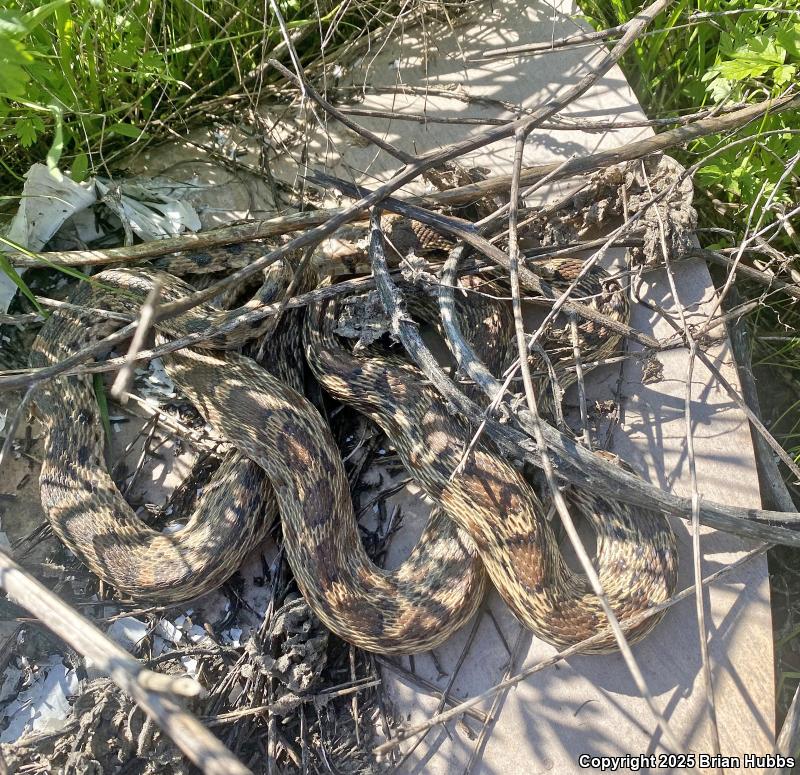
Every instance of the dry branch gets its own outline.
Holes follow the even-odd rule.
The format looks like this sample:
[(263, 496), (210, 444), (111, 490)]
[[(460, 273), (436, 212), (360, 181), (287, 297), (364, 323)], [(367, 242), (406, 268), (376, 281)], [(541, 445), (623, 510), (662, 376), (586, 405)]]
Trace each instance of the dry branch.
[(85, 618), (25, 571), (0, 549), (0, 584), (13, 600), (30, 612), (80, 654), (91, 659), (95, 667), (105, 673), (148, 714), (175, 743), (182, 752), (207, 775), (253, 775), (250, 771), (213, 735), (192, 715), (181, 708), (169, 695), (197, 696), (203, 690), (195, 681), (187, 677), (176, 678), (150, 671)]
[[(800, 95), (791, 94), (779, 98), (767, 100), (721, 116), (705, 119), (612, 149), (583, 156), (562, 167), (557, 177), (561, 179), (590, 173), (602, 168), (663, 152), (670, 148), (680, 146), (704, 136), (726, 132), (739, 128), (766, 115), (800, 109)], [(420, 199), (429, 204), (434, 198), (438, 205), (461, 205), (508, 190), (511, 182), (511, 175), (491, 176), (483, 181), (462, 186)], [(520, 177), (520, 185), (527, 185), (552, 172), (564, 162), (553, 162), (523, 168)], [(415, 204), (418, 199), (410, 199)]]
[[(545, 422), (541, 428), (542, 436), (557, 473), (572, 483), (643, 508), (656, 509), (688, 520), (692, 518), (692, 500), (669, 493), (604, 460)], [(443, 371), (423, 341), (415, 325), (409, 321), (400, 318), (392, 321), (393, 329), (409, 355), (435, 387), (475, 428), (484, 423), (487, 431), (502, 451), (512, 459), (530, 463), (538, 467), (542, 465), (542, 453), (531, 439), (535, 436), (535, 419), (527, 409), (513, 411), (518, 427), (502, 424), (489, 417), (456, 387)], [(781, 525), (800, 521), (800, 512), (787, 513), (724, 505), (709, 501), (701, 501), (699, 508), (700, 521), (709, 526), (747, 538), (800, 547), (800, 534)], [(463, 341), (461, 365), (473, 380), (486, 389), (487, 370), (474, 367), (480, 361), (467, 343)], [(391, 285), (379, 270), (374, 279), (384, 304), (391, 304)], [(489, 396), (495, 395), (499, 384), (494, 381)]]

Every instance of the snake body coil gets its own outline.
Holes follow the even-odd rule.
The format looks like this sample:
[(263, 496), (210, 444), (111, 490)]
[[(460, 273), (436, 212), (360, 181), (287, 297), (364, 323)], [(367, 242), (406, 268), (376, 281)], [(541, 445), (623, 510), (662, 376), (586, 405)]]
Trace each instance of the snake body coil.
[[(479, 447), (467, 456), (462, 475), (450, 479), (472, 435), (414, 369), (391, 358), (353, 355), (334, 335), (335, 304), (324, 302), (311, 308), (304, 330), (306, 355), (316, 376), (329, 392), (373, 418), (382, 426), (416, 481), (442, 506), (447, 516), (434, 515), (409, 559), (391, 573), (373, 566), (361, 545), (344, 469), (327, 425), (309, 401), (247, 357), (234, 353), (215, 354), (186, 350), (165, 359), (170, 374), (212, 426), (240, 452), (227, 458), (185, 529), (168, 536), (144, 527), (116, 489), (103, 464), (103, 434), (90, 380), (84, 376), (57, 377), (40, 392), (37, 402), (47, 433), (41, 478), (42, 502), (57, 536), (100, 577), (132, 596), (171, 602), (199, 595), (216, 586), (237, 569), (247, 551), (263, 537), (268, 526), (261, 503), (275, 500), (281, 516), (286, 553), (301, 591), (323, 622), (341, 637), (368, 650), (409, 654), (439, 645), (473, 615), (483, 595), (484, 568), (518, 618), (544, 640), (562, 647), (583, 639), (604, 628), (605, 616), (583, 577), (568, 569), (537, 496), (520, 474), (490, 450)], [(571, 490), (572, 502), (597, 531), (597, 568), (612, 608), (622, 620), (666, 599), (674, 590), (676, 573), (674, 538), (665, 518)], [(95, 287), (82, 286), (73, 303), (135, 313), (156, 277), (168, 302), (180, 298), (190, 290), (182, 281), (156, 270), (112, 270), (99, 274)], [(72, 308), (58, 311), (45, 324), (33, 348), (33, 366), (55, 363), (103, 334), (103, 324)], [(203, 304), (175, 320), (159, 324), (159, 335), (169, 337), (202, 330), (223, 313)], [(651, 629), (658, 617), (652, 617), (631, 634), (638, 638)], [(610, 635), (594, 649), (599, 652), (614, 647)]]

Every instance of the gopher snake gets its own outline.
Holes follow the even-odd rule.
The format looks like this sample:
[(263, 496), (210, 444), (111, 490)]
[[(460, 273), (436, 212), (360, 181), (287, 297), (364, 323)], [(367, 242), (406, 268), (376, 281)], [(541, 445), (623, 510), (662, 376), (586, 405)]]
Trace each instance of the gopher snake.
[[(103, 464), (103, 433), (89, 376), (57, 377), (39, 392), (37, 403), (47, 434), (41, 477), (42, 502), (56, 535), (93, 571), (124, 594), (174, 603), (212, 590), (238, 568), (245, 554), (262, 539), (270, 521), (261, 508), (280, 511), (286, 555), (301, 591), (323, 622), (341, 637), (368, 650), (409, 654), (439, 645), (473, 615), (483, 596), (484, 570), (518, 618), (543, 639), (563, 648), (603, 629), (605, 616), (583, 577), (568, 569), (537, 495), (517, 471), (489, 449), (478, 447), (467, 459), (461, 475), (449, 481), (471, 434), (413, 368), (392, 358), (353, 354), (334, 334), (336, 303), (322, 302), (311, 307), (304, 330), (306, 356), (325, 389), (372, 417), (383, 427), (415, 480), (442, 506), (447, 516), (434, 515), (409, 559), (391, 573), (372, 565), (361, 544), (343, 466), (327, 424), (306, 398), (247, 357), (234, 352), (221, 354), (184, 350), (168, 357), (168, 372), (213, 427), (238, 450), (227, 457), (185, 528), (171, 535), (157, 533), (140, 522), (115, 487)], [(571, 489), (568, 497), (597, 530), (597, 568), (611, 606), (622, 620), (666, 599), (674, 589), (676, 574), (674, 537), (665, 519)], [(69, 308), (57, 311), (43, 326), (30, 358), (34, 367), (54, 363), (103, 334), (106, 324), (77, 307), (136, 312), (156, 278), (165, 302), (181, 299), (190, 289), (183, 281), (154, 269), (110, 269), (94, 277), (96, 284), (80, 286)], [(226, 314), (202, 304), (178, 318), (157, 324), (159, 338), (201, 331)], [(630, 634), (640, 638), (657, 622), (652, 616)], [(601, 652), (614, 647), (611, 635), (593, 648)]]

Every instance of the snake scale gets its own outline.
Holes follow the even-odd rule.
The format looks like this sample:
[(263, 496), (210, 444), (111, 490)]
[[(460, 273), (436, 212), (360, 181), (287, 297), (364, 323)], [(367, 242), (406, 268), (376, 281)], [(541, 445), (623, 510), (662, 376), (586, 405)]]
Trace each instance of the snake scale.
[[(96, 574), (126, 595), (167, 603), (190, 599), (218, 586), (239, 567), (245, 555), (263, 538), (276, 511), (280, 514), (285, 551), (300, 590), (325, 625), (347, 641), (371, 651), (400, 654), (424, 651), (441, 643), (473, 616), (483, 596), (487, 575), (516, 616), (541, 639), (563, 648), (605, 629), (605, 617), (584, 576), (569, 569), (540, 499), (526, 479), (491, 448), (479, 444), (466, 458), (461, 474), (451, 478), (474, 432), (452, 413), (415, 367), (392, 355), (352, 350), (336, 333), (338, 303), (329, 299), (309, 306), (302, 329), (305, 356), (324, 390), (373, 419), (386, 432), (410, 474), (442, 510), (434, 512), (412, 553), (395, 571), (374, 566), (361, 544), (344, 467), (327, 423), (302, 392), (235, 350), (180, 350), (164, 359), (169, 374), (210, 424), (232, 447), (184, 528), (172, 534), (159, 533), (141, 522), (114, 485), (103, 461), (104, 434), (90, 376), (74, 375), (54, 378), (39, 390), (36, 403), (47, 434), (40, 481), (43, 506), (56, 535)], [(622, 621), (669, 598), (676, 584), (676, 541), (665, 518), (568, 487), (568, 502), (589, 521), (597, 534), (596, 567), (611, 607)], [(109, 332), (116, 325), (88, 312), (89, 307), (136, 313), (156, 279), (164, 302), (180, 299), (193, 289), (183, 281), (157, 268), (109, 269), (77, 287), (69, 307), (59, 309), (44, 324), (32, 348), (32, 366), (52, 365)], [(234, 314), (205, 304), (157, 325), (157, 340), (195, 333)], [(602, 309), (628, 310), (598, 272), (589, 275), (591, 295)], [(652, 616), (629, 632), (632, 641), (648, 633), (660, 617)], [(550, 263), (551, 272), (571, 277), (576, 264)], [(592, 647), (596, 653), (615, 648), (610, 634)], [(227, 349), (242, 343), (235, 340), (212, 343)], [(610, 336), (592, 350), (608, 350)], [(582, 331), (585, 341), (598, 332)]]

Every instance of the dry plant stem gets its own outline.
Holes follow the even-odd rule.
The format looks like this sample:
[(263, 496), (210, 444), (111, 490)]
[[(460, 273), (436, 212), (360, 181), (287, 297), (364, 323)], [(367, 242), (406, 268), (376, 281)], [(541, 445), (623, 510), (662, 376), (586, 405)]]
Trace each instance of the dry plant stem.
[(301, 72), (295, 75), (275, 59), (269, 59), (267, 63), (277, 70), (286, 78), (302, 89), (302, 93), (314, 101), (327, 113), (355, 133), (385, 151), (398, 160), (406, 164), (416, 161), (415, 157), (398, 148), (374, 133), (366, 129), (350, 119), (341, 111), (322, 97), (304, 77)]
[[(687, 456), (689, 463), (692, 498), (692, 535), (693, 569), (695, 579), (702, 578), (702, 565), (701, 532), (699, 513), (700, 496), (698, 486), (694, 445), (691, 408), (693, 371), (697, 352), (697, 345), (687, 328), (685, 329), (689, 344), (685, 405), (685, 433), (687, 445)], [(711, 736), (713, 752), (718, 757), (721, 753), (720, 742), (714, 695), (714, 690), (708, 650), (708, 639), (706, 627), (705, 608), (702, 585), (697, 585), (695, 598), (698, 633), (706, 702), (705, 707), (711, 729)], [(714, 766), (715, 772), (721, 772), (720, 767)], [(676, 296), (676, 304), (680, 304)]]
[(0, 313), (0, 325), (22, 325), (28, 323), (36, 322), (42, 319), (38, 313), (26, 313), (15, 315)]
[[(601, 259), (616, 239), (617, 235), (622, 233), (642, 217), (646, 208), (643, 208), (629, 218), (608, 237), (600, 248), (590, 258), (585, 261), (576, 277), (554, 302), (537, 329), (529, 339), (518, 360), (510, 369), (505, 388), (518, 367), (522, 368), (523, 359), (527, 362), (527, 354), (533, 348), (539, 346), (539, 341), (550, 324), (555, 318), (563, 307), (569, 314), (575, 315), (571, 305), (570, 296), (577, 287), (579, 283)], [(561, 397), (553, 380), (556, 411), (560, 413)], [(639, 333), (638, 339), (634, 337), (640, 344), (651, 338)], [(651, 197), (651, 204), (657, 201), (656, 197)], [(656, 348), (650, 349), (660, 349), (661, 345)]]
[[(456, 664), (450, 673), (446, 686), (438, 692), (439, 698), (434, 715), (438, 714), (444, 709), (453, 686), (459, 674), (465, 660), (473, 643), (482, 619), (483, 607), (473, 619), (472, 626), (466, 642), (462, 649)], [(418, 746), (423, 742), (427, 733), (423, 733), (395, 765), (394, 771), (398, 771), (410, 758)], [(491, 710), (484, 724), (493, 716)]]
[[(528, 187), (519, 196), (520, 200), (526, 200), (537, 190), (555, 178), (564, 166), (571, 162), (578, 154), (573, 154), (550, 173), (544, 176)], [(500, 206), (495, 212), (479, 221), (474, 225), (480, 229), (489, 225), (510, 211), (510, 202)], [(489, 241), (494, 242), (505, 236), (502, 232), (493, 236)]]
[[(361, 746), (361, 737), (359, 721), (359, 717), (357, 697), (357, 693), (353, 693), (351, 704), (351, 708), (355, 731), (356, 745)], [(349, 649), (350, 672), (351, 680), (356, 681), (356, 665), (355, 658), (356, 654), (355, 647), (351, 645)]]
[[(764, 285), (769, 289), (777, 289), (796, 299), (800, 299), (800, 288), (797, 284), (784, 281), (774, 276), (771, 272), (763, 271), (747, 265), (740, 263), (735, 267), (735, 272), (749, 279)], [(730, 269), (734, 267), (734, 260), (723, 254), (713, 250), (695, 248), (687, 255), (693, 257), (700, 258)]]
[[(520, 129), (515, 136), (515, 148), (508, 209), (508, 222), (509, 244), (508, 265), (514, 325), (520, 366), (528, 409), (538, 419), (537, 402), (530, 370), (520, 295), (519, 256), (519, 245), (517, 225), (518, 221), (518, 209), (520, 197), (520, 176), (524, 147), (528, 133)], [(541, 440), (537, 439), (540, 449), (542, 448)]]
[[(18, 370), (11, 374), (0, 374), (0, 390), (17, 388), (26, 386), (33, 387), (48, 379), (63, 373), (77, 373), (69, 370), (75, 368), (80, 372), (87, 372), (80, 367), (88, 359), (128, 339), (135, 332), (136, 323), (130, 323), (118, 331), (79, 351), (73, 355), (51, 366), (38, 369)], [(122, 366), (125, 362), (125, 358), (117, 358), (115, 366)], [(136, 357), (142, 359), (147, 357), (140, 353)]]
[(129, 246), (102, 250), (58, 251), (41, 253), (41, 259), (19, 254), (8, 253), (16, 267), (43, 266), (93, 266), (113, 264), (130, 264), (179, 252), (206, 250), (263, 239), (312, 228), (324, 223), (333, 216), (342, 213), (342, 209), (292, 213), (278, 216), (269, 219), (244, 223), (238, 223), (216, 229), (161, 239)]
[[(735, 256), (729, 269), (724, 285), (717, 293), (713, 303), (713, 306), (709, 313), (709, 317), (713, 317), (724, 302), (736, 276), (736, 269), (740, 262), (744, 253), (744, 249), (747, 244), (747, 238), (756, 208), (760, 202), (767, 184), (766, 179), (762, 185), (760, 192), (754, 199), (749, 211), (743, 239), (739, 245)], [(764, 207), (758, 221), (757, 228), (768, 209), (769, 202)], [(778, 191), (785, 176), (781, 176), (781, 178), (776, 182), (774, 192)]]
[[(773, 100), (767, 100), (725, 115), (702, 120), (615, 148), (583, 156), (566, 165), (562, 162), (542, 164), (523, 168), (520, 178), (520, 185), (527, 185), (552, 172), (558, 167), (563, 166), (554, 179), (582, 176), (602, 168), (652, 155), (708, 135), (724, 133), (755, 121), (768, 113), (775, 114), (800, 108), (800, 95), (787, 95)], [(486, 180), (458, 187), (431, 196), (408, 199), (413, 203), (447, 205), (464, 204), (509, 190), (511, 175), (491, 176)]]
[(625, 28), (625, 24), (598, 31), (576, 33), (546, 42), (523, 44), (517, 46), (488, 49), (481, 52), (479, 59), (507, 58), (521, 54), (528, 54), (543, 53), (582, 44), (606, 40), (611, 37), (618, 35)]
[[(203, 717), (203, 722), (210, 726), (223, 725), (245, 717), (264, 714), (270, 710), (271, 705), (258, 705), (232, 711)], [(324, 691), (304, 699), (310, 702), (327, 701), (331, 699), (356, 693), (382, 685), (381, 679), (367, 679), (361, 679), (356, 685), (334, 691)]]
[[(683, 306), (678, 293), (670, 258), (670, 251), (667, 247), (663, 219), (657, 207), (655, 211), (659, 227), (660, 245), (671, 294), (688, 347), (688, 357), (684, 407), (685, 431), (690, 478), (692, 511), (691, 516), (693, 567), (695, 580), (702, 579), (702, 563), (701, 532), (699, 514), (700, 494), (699, 494), (691, 410), (693, 374), (698, 348), (690, 327), (687, 322)], [(708, 648), (703, 590), (701, 584), (696, 584), (695, 604), (705, 697), (705, 709), (711, 729), (711, 737), (713, 752), (718, 757), (721, 751)], [(641, 169), (649, 193), (652, 199), (652, 192), (645, 167), (642, 162)], [(714, 765), (714, 771), (720, 772), (719, 766)], [(711, 314), (717, 310), (716, 305)]]
[[(683, 125), (724, 112), (740, 109), (746, 103), (739, 103), (735, 105), (702, 110), (691, 114), (667, 118), (621, 121), (598, 121), (556, 117), (551, 121), (542, 122), (539, 127), (543, 130), (560, 131), (605, 132), (631, 128), (654, 127), (669, 125)], [(359, 116), (426, 124), (471, 125), (483, 126), (492, 125), (498, 126), (508, 123), (511, 119), (485, 117), (450, 117), (356, 107), (344, 105), (338, 108), (341, 113), (350, 116)], [(521, 111), (513, 106), (501, 107), (518, 115)], [(439, 96), (456, 98), (455, 94), (445, 93)]]
[[(538, 414), (537, 403), (528, 363), (526, 342), (519, 295), (519, 278), (516, 270), (519, 251), (516, 229), (516, 220), (519, 197), (519, 174), (512, 176), (509, 218), (510, 274), (515, 330), (526, 397), (533, 422), (534, 437), (541, 453), (541, 466), (563, 525), (592, 588), (600, 603), (628, 668), (641, 696), (645, 698), (668, 746), (677, 754), (682, 747), (656, 705), (628, 643), (618, 620), (608, 601), (596, 571), (571, 518), (563, 493), (558, 486), (542, 432), (542, 421)], [(405, 346), (405, 341), (400, 333), (400, 325), (404, 317), (400, 292), (388, 276), (388, 267), (384, 253), (379, 210), (375, 209), (371, 219), (370, 256), (373, 272), (384, 309), (390, 319), (393, 333), (400, 335)], [(516, 135), (515, 152), (515, 167), (519, 168), (526, 135), (521, 129)]]
[(587, 401), (584, 378), (583, 366), (579, 342), (579, 333), (577, 321), (575, 316), (571, 315), (569, 319), (570, 325), (570, 332), (573, 349), (573, 356), (575, 363), (576, 382), (578, 393), (582, 432), (582, 442), (587, 449), (592, 450), (592, 442), (589, 427)]
[[(75, 309), (82, 312), (89, 311), (104, 319), (115, 320), (124, 323), (128, 323), (133, 322), (135, 318), (133, 316), (101, 309), (76, 306), (68, 302), (40, 296), (36, 296), (37, 302), (43, 306), (58, 309)], [(38, 315), (33, 316), (38, 318)]]
[[(433, 695), (441, 694), (442, 691), (440, 687), (424, 678), (410, 671), (393, 661), (387, 658), (379, 656), (374, 656), (375, 660), (379, 664), (401, 676), (408, 681), (417, 685)], [(490, 717), (479, 709), (475, 708), (472, 708), (465, 714), (481, 722), (486, 724)], [(448, 694), (444, 695), (445, 704), (453, 706), (458, 705), (458, 700)]]
[(125, 396), (133, 379), (136, 357), (144, 344), (145, 339), (154, 320), (157, 302), (161, 287), (161, 281), (156, 277), (139, 312), (135, 330), (124, 365), (118, 374), (110, 390), (110, 396), (124, 404), (126, 401)]
[(123, 398), (136, 404), (146, 415), (148, 419), (153, 417), (157, 417), (157, 423), (163, 430), (179, 440), (187, 442), (199, 449), (210, 452), (218, 449), (220, 444), (225, 443), (222, 439), (214, 436), (207, 432), (202, 433), (185, 425), (173, 416), (157, 409), (139, 396), (133, 393), (128, 392), (123, 394)]
[(440, 307), (440, 313), (449, 348), (456, 359), (459, 369), (466, 368), (466, 363), (470, 364), (469, 377), (489, 396), (498, 391), (499, 384), (486, 366), (474, 356), (474, 352), (462, 337), (454, 316), (455, 303), (454, 295), (458, 280), (458, 264), (466, 252), (465, 246), (461, 245), (451, 250), (442, 270), (441, 281), (438, 287), (438, 292)]
[[(396, 730), (395, 738), (379, 745), (372, 750), (377, 755), (384, 755), (408, 738), (415, 736), (436, 725), (446, 723), (464, 713), (469, 709), (493, 697), (496, 693), (519, 683), (536, 673), (581, 652), (606, 636), (606, 632), (602, 631), (529, 667), (522, 669), (519, 673), (481, 693), (466, 700), (450, 710), (431, 718), (420, 724)], [(634, 616), (625, 625), (625, 629), (636, 626), (647, 619), (694, 595), (696, 585), (692, 584), (668, 600)], [(753, 549), (731, 564), (702, 579), (702, 585), (706, 586), (728, 575), (754, 558), (763, 554), (770, 548), (768, 543)]]
[[(800, 481), (800, 468), (767, 428), (760, 419), (741, 397), (736, 390), (702, 350), (697, 350), (697, 355), (721, 385), (731, 399), (745, 414), (753, 427), (757, 432), (767, 443), (778, 457)], [(800, 515), (791, 516), (790, 512), (786, 512), (785, 522), (796, 522), (800, 520)]]
[[(299, 77), (303, 70), (301, 62), (292, 40), (287, 26), (276, 0), (268, 0), (271, 10), (278, 22), (281, 33), (293, 64)], [(304, 87), (301, 81), (301, 90)]]
[[(142, 472), (146, 463), (166, 441), (163, 437), (154, 448), (153, 446), (158, 428), (159, 413), (155, 413), (150, 423), (150, 428), (143, 442), (138, 459), (133, 472), (127, 479), (126, 483), (121, 489), (123, 497), (129, 496), (135, 484)], [(146, 430), (146, 424), (140, 432), (140, 435)], [(124, 461), (124, 457), (119, 460), (120, 464)]]
[(180, 693), (186, 696), (196, 696), (203, 690), (194, 680), (186, 678), (174, 678), (147, 670), (135, 659), (90, 622), (26, 572), (7, 555), (0, 550), (0, 584), (14, 601), (23, 606), (78, 653), (91, 659), (95, 666), (104, 672), (153, 719), (187, 757), (191, 761), (207, 775), (253, 775), (216, 737), (202, 726), (196, 718), (184, 710), (165, 692)]
[(289, 301), (293, 296), (314, 254), (314, 250), (310, 248), (305, 251), (302, 258), (294, 270), (292, 277), (281, 297), (278, 303), (278, 307), (272, 316), (273, 320), (270, 329), (262, 334), (262, 343), (258, 350), (257, 361), (263, 359), (266, 348), (282, 318)]

